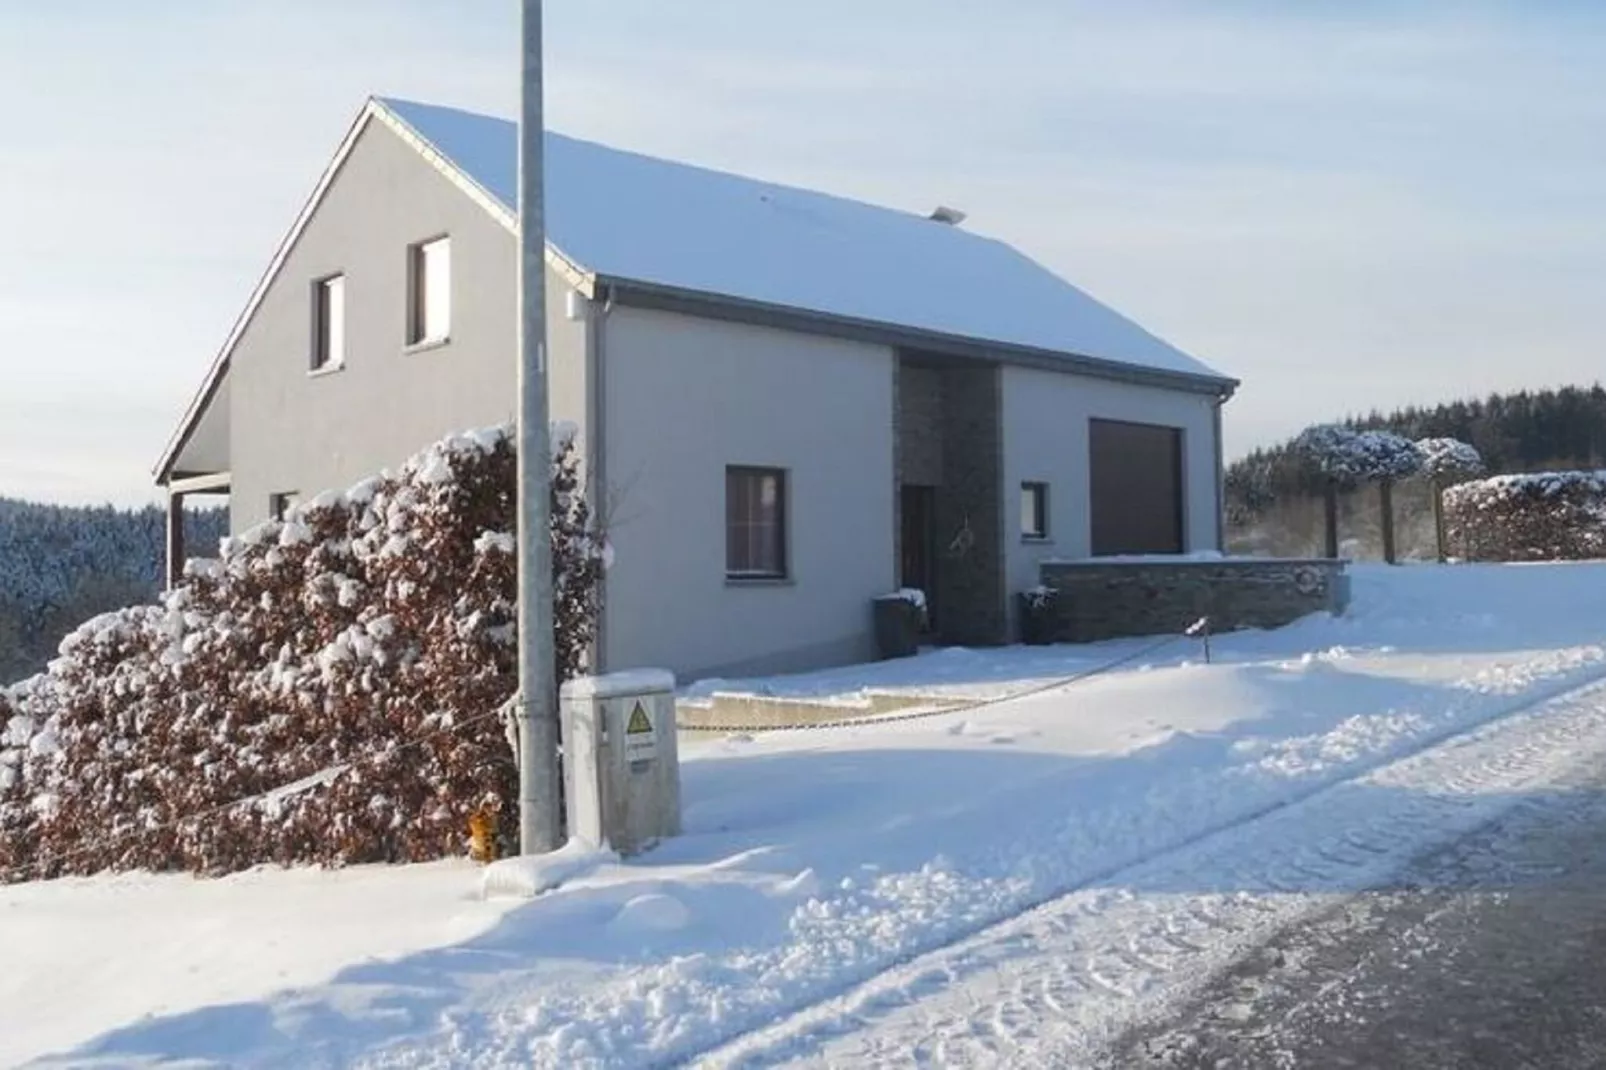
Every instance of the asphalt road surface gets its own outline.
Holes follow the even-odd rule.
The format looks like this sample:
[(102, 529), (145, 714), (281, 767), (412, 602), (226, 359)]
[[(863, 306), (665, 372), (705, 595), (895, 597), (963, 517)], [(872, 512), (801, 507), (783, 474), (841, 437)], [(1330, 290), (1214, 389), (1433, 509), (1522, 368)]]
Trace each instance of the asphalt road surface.
[(1415, 862), (1392, 886), (1355, 897), (1314, 918), (1279, 932), (1208, 983), (1179, 1013), (1128, 1032), (1109, 1053), (1107, 1066), (1193, 1068), (1476, 1068), (1480, 1070), (1606, 1068), (1606, 770), (1596, 770), (1519, 804), (1499, 820)]

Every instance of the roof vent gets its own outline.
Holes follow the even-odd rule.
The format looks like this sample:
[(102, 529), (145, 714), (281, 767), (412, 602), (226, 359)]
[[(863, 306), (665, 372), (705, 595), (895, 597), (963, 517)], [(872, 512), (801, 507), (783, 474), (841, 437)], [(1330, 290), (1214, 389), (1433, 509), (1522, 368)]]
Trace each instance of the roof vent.
[(927, 217), (931, 220), (950, 225), (957, 225), (961, 223), (967, 218), (967, 214), (960, 210), (945, 206), (939, 206)]

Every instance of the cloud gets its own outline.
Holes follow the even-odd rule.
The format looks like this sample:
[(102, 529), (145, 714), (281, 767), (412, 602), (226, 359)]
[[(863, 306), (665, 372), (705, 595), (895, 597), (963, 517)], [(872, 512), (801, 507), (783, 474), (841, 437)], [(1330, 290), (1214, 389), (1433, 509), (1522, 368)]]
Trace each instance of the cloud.
[[(1496, 389), (1595, 378), (1606, 272), (1606, 148), (1594, 134), (1606, 119), (1606, 14), (1588, 5), (1182, 2), (884, 0), (874, 5), (823, 0), (807, 5), (621, 0), (608, 4), (548, 4), (548, 107), (555, 127), (624, 146), (922, 211), (941, 201), (967, 209), (971, 228), (1003, 237), (1164, 336), (1247, 381), (1226, 422), (1232, 452), (1348, 411)], [(147, 500), (152, 462), (300, 202), (367, 92), (393, 93), (510, 113), (517, 103), (515, 6), (440, 0), (285, 0), (272, 6), (203, 0), (132, 6), (101, 0), (60, 0), (0, 17), (0, 121), (8, 131), (7, 165), (0, 174), (0, 322), (6, 329), (7, 430), (0, 439), (0, 490), (72, 500)], [(96, 413), (97, 432), (84, 435), (73, 413)]]

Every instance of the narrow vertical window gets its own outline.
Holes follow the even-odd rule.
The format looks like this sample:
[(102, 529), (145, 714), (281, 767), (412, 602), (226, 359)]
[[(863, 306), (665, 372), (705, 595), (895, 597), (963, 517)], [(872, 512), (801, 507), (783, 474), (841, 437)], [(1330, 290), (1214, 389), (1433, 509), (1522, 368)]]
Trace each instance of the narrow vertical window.
[(409, 307), (408, 344), (417, 345), (445, 341), (449, 338), (451, 323), (451, 248), (448, 236), (413, 245), (409, 250)]
[(1048, 526), (1048, 484), (1040, 482), (1022, 482), (1021, 487), (1021, 531), (1024, 539), (1046, 539), (1049, 533)]
[(282, 521), (299, 502), (299, 494), (294, 491), (271, 493), (269, 500), (269, 514), (272, 519)]
[(315, 371), (343, 367), (345, 356), (345, 318), (344, 277), (339, 274), (318, 280), (313, 286), (313, 343), (310, 368)]
[(787, 575), (785, 524), (785, 472), (777, 468), (727, 467), (727, 576), (739, 579), (783, 578)]

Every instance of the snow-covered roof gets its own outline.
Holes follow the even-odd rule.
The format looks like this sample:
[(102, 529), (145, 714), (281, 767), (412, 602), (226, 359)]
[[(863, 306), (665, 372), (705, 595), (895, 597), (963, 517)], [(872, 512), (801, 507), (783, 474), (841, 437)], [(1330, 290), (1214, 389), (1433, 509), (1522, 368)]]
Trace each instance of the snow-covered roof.
[[(548, 258), (582, 287), (595, 282), (726, 302), (831, 321), (853, 331), (876, 330), (894, 344), (957, 352), (1009, 353), (1044, 362), (1062, 357), (1077, 370), (1100, 375), (1133, 375), (1190, 390), (1229, 393), (1236, 383), (1106, 307), (1003, 242), (916, 214), (650, 157), (548, 132), (545, 163)], [(508, 120), (444, 107), (389, 98), (371, 98), (362, 109), (265, 270), (153, 470), (160, 484), (188, 465), (207, 473), (227, 464), (212, 446), (226, 430), (227, 405), (218, 403), (226, 384), (232, 351), (369, 120), (378, 117), (511, 229), (517, 226), (517, 126)]]
[[(549, 244), (572, 264), (599, 278), (637, 283), (998, 345), (1065, 354), (1191, 377), (1225, 381), (1225, 377), (1095, 300), (1007, 244), (924, 216), (629, 152), (550, 132), (545, 145), (546, 217)], [(383, 98), (377, 102), (498, 202), (513, 211), (517, 201), (517, 126), (509, 120), (428, 104)]]

